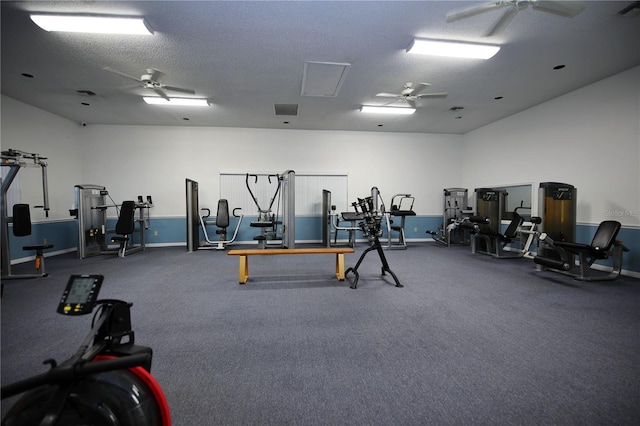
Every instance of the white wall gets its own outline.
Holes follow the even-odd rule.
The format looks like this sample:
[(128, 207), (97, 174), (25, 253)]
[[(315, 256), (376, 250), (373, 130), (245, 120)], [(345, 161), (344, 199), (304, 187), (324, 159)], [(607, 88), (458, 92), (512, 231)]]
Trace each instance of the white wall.
[(378, 186), (387, 204), (395, 193), (412, 193), (416, 198), (415, 210), (422, 214), (441, 214), (442, 188), (451, 184), (451, 179), (459, 176), (459, 163), (447, 161), (455, 156), (462, 140), (461, 136), (449, 135), (250, 129), (94, 125), (81, 129), (84, 183), (105, 185), (115, 200), (130, 199), (139, 195), (152, 195), (155, 206), (153, 216), (184, 216), (185, 178), (196, 180), (200, 185), (200, 205), (214, 207), (219, 197), (219, 175), (221, 171), (240, 172), (282, 172), (290, 169), (300, 172), (347, 172), (349, 181), (349, 200), (370, 195), (371, 186)]
[(550, 181), (568, 183), (577, 187), (577, 222), (595, 224), (613, 217), (626, 226), (640, 226), (640, 66), (481, 128), (464, 136), (464, 150), (473, 154), (466, 157), (463, 175), (463, 186), (470, 188), (499, 186), (532, 182), (534, 186), (534, 212), (537, 212), (536, 202), (538, 183)]
[[(1, 125), (0, 142), (2, 151), (13, 149), (38, 154), (46, 158), (49, 189), (49, 200), (50, 212), (48, 220), (69, 219), (69, 210), (74, 203), (74, 193), (73, 186), (81, 180), (82, 172), (80, 168), (82, 161), (81, 153), (78, 148), (81, 141), (78, 137), (78, 124), (20, 102), (5, 96), (1, 96)], [(20, 181), (21, 193), (21, 201), (32, 206), (43, 204), (42, 175), (39, 168), (24, 167), (20, 170), (17, 177)], [(32, 221), (37, 222), (45, 219), (44, 210), (31, 208)]]

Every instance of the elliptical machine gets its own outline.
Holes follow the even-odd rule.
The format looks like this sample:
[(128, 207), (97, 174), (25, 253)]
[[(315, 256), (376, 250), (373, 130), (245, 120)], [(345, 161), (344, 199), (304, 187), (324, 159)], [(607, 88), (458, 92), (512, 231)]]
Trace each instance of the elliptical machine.
[(99, 307), (92, 322), (92, 328), (74, 355), (60, 364), (50, 358), (43, 362), (51, 366), (50, 371), (1, 387), (1, 399), (25, 393), (13, 406), (2, 420), (2, 426), (38, 425), (43, 426), (87, 424), (105, 426), (146, 426), (150, 425), (171, 426), (169, 407), (162, 390), (150, 373), (152, 358), (152, 348), (134, 345), (134, 333), (131, 329), (130, 311), (131, 303), (113, 299), (98, 300), (97, 298), (103, 279), (101, 275), (71, 275), (58, 306), (57, 313), (72, 316), (89, 314)]

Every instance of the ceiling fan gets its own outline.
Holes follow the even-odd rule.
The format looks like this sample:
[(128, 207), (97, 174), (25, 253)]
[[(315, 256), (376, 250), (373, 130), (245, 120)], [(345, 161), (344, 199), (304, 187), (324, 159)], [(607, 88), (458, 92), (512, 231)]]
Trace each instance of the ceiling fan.
[(519, 11), (525, 9), (530, 5), (533, 9), (566, 17), (572, 17), (578, 14), (584, 9), (584, 5), (580, 3), (572, 1), (531, 0), (530, 0), (496, 0), (496, 1), (485, 3), (460, 10), (448, 13), (447, 18), (448, 23), (474, 16), (482, 13), (499, 9), (509, 7), (502, 16), (491, 29), (487, 35), (489, 37), (497, 34), (504, 30)]
[(400, 94), (386, 93), (380, 93), (376, 94), (377, 97), (394, 98), (396, 100), (401, 100), (406, 102), (413, 107), (417, 107), (417, 101), (426, 98), (443, 98), (447, 97), (448, 93), (426, 93), (420, 94), (425, 88), (431, 85), (427, 83), (418, 83), (414, 84), (410, 82), (404, 83), (403, 89)]
[(169, 98), (165, 92), (165, 90), (178, 92), (195, 95), (195, 90), (173, 86), (165, 85), (158, 82), (159, 78), (165, 74), (160, 71), (152, 68), (146, 69), (146, 73), (142, 75), (138, 78), (117, 70), (110, 67), (103, 67), (103, 70), (109, 72), (122, 76), (141, 83), (143, 88), (151, 89), (163, 98), (169, 100)]

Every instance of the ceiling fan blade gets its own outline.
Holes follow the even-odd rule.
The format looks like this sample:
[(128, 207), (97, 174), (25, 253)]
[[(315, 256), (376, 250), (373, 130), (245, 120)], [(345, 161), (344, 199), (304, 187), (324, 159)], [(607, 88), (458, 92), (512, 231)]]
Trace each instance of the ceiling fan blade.
[(189, 94), (195, 94), (195, 90), (178, 87), (165, 85), (161, 85), (161, 88), (167, 90), (184, 93)]
[(421, 92), (428, 87), (431, 86), (429, 83), (407, 83), (407, 91), (406, 89), (402, 91), (403, 96), (404, 95), (416, 95)]
[(449, 95), (447, 94), (449, 93), (443, 92), (439, 93), (428, 93), (415, 96), (420, 99), (429, 98), (445, 98)]
[(520, 9), (520, 6), (514, 6), (507, 10), (503, 15), (496, 23), (486, 36), (489, 37), (493, 36), (503, 31), (509, 24), (513, 19), (517, 13)]
[(570, 1), (561, 1), (541, 0), (531, 2), (534, 9), (567, 17), (572, 17), (580, 13), (585, 7), (584, 5), (578, 2)]
[(406, 102), (413, 108), (418, 108), (417, 102), (415, 100), (411, 99), (406, 99)]
[(154, 87), (153, 90), (160, 96), (168, 101), (170, 101), (169, 97), (164, 93), (164, 91), (157, 87)]
[(486, 12), (498, 9), (508, 5), (510, 3), (507, 1), (499, 0), (492, 2), (483, 4), (476, 6), (474, 6), (456, 11), (447, 13), (446, 20), (448, 23), (463, 19), (480, 14)]
[(388, 93), (379, 93), (374, 96), (381, 97), (390, 97), (397, 98), (402, 96), (403, 95)]
[(103, 67), (103, 70), (109, 72), (128, 78), (136, 81), (139, 82), (141, 81), (139, 77), (135, 77), (122, 72), (107, 66)]

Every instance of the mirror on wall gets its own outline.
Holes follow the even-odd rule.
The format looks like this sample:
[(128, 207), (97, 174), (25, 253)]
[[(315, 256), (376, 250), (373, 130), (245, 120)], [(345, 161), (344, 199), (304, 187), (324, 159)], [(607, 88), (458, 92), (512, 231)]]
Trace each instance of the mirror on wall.
[(532, 215), (532, 184), (524, 184), (520, 185), (513, 185), (496, 187), (496, 189), (502, 189), (506, 190), (508, 194), (505, 198), (505, 202), (503, 206), (502, 219), (505, 220), (511, 220), (513, 216), (512, 213), (516, 211), (526, 220), (530, 219)]

